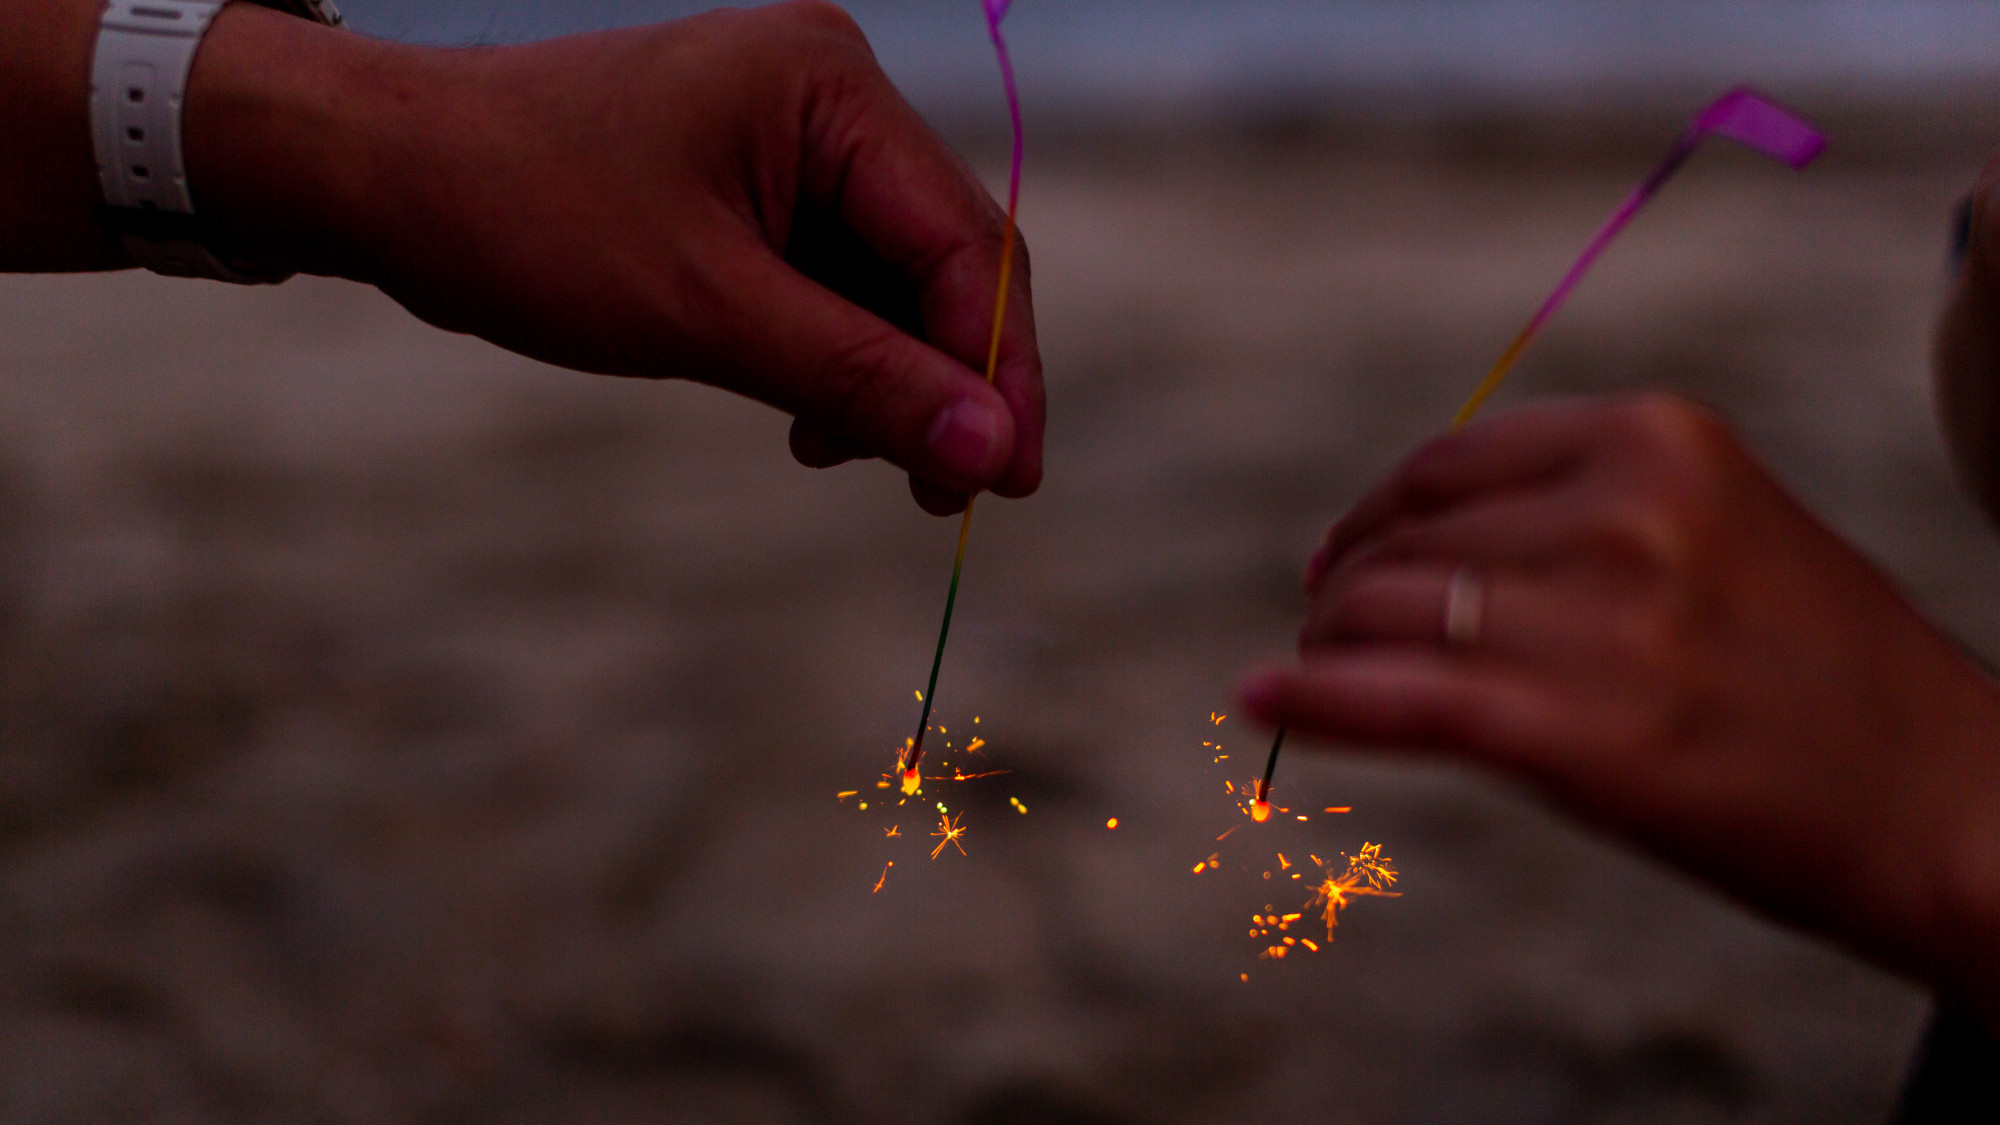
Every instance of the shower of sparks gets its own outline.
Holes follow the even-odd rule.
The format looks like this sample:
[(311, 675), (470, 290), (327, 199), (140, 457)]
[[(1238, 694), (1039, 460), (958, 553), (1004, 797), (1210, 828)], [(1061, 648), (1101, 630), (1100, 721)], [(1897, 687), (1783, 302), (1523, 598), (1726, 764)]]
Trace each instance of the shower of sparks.
[[(1013, 137), (1008, 196), (1001, 260), (984, 377), (990, 385), (996, 381), (1015, 262), (1020, 190), (1024, 162), (1025, 138), (1020, 100), (1013, 65), (1001, 26), (1013, 0), (981, 0), (1000, 70)], [(935, 694), (963, 572), (976, 497), (968, 499), (960, 527), (957, 548), (927, 690), (918, 694), (922, 709), (916, 733), (901, 761), (906, 795), (915, 792), (912, 781), (923, 755), (924, 736), (929, 727)]]
[[(984, 739), (968, 740), (965, 747), (956, 747), (945, 725), (940, 723), (930, 728), (933, 754), (925, 759), (932, 771), (920, 771), (915, 791), (905, 792), (902, 762), (911, 742), (884, 751), (895, 769), (877, 774), (874, 812), (869, 802), (858, 802), (854, 810), (870, 820), (881, 835), (875, 838), (891, 849), (924, 848), (922, 828), (905, 834), (900, 825), (914, 814), (920, 817), (933, 809), (938, 817), (931, 857), (938, 860), (948, 847), (967, 855), (968, 818), (965, 806), (989, 802), (997, 806), (1000, 802), (1024, 816), (1029, 810), (1019, 797), (996, 792), (994, 779), (1010, 774), (1007, 769), (969, 770), (953, 760), (954, 753), (964, 754), (976, 740), (983, 750), (991, 750)], [(843, 802), (861, 790), (844, 790), (835, 795)], [(899, 849), (889, 853), (908, 859)]]
[(1326, 928), (1326, 941), (1333, 941), (1339, 915), (1356, 897), (1400, 897), (1401, 893), (1387, 890), (1397, 881), (1391, 858), (1381, 855), (1381, 844), (1364, 844), (1359, 854), (1349, 857), (1346, 868), (1337, 876), (1331, 863), (1322, 867), (1325, 879), (1313, 889), (1313, 897), (1305, 906), (1306, 911), (1321, 911)]
[[(1326, 941), (1331, 942), (1340, 914), (1359, 897), (1401, 897), (1393, 888), (1398, 878), (1393, 862), (1376, 843), (1364, 843), (1355, 854), (1329, 862), (1314, 853), (1310, 837), (1286, 834), (1308, 831), (1309, 815), (1268, 801), (1262, 780), (1239, 782), (1224, 778), (1221, 784), (1247, 822), (1238, 822), (1216, 837), (1217, 844), (1243, 833), (1236, 848), (1250, 844), (1251, 856), (1232, 859), (1228, 869), (1246, 874), (1259, 882), (1295, 883), (1306, 896), (1295, 909), (1283, 911), (1270, 902), (1252, 914), (1248, 935), (1257, 945), (1259, 961), (1282, 961), (1294, 955), (1317, 954), (1325, 948), (1323, 941), (1298, 932), (1302, 926), (1326, 925)], [(1213, 877), (1226, 871), (1221, 851), (1192, 863), (1192, 875)], [(1220, 761), (1223, 747), (1220, 741), (1204, 741), (1202, 747)], [(1348, 814), (1351, 806), (1320, 805), (1328, 815)], [(1264, 846), (1268, 863), (1251, 864)], [(1273, 894), (1277, 889), (1265, 887), (1259, 898)], [(1221, 717), (1211, 713), (1212, 724)]]
[[(1815, 126), (1746, 86), (1737, 86), (1712, 103), (1691, 120), (1656, 167), (1632, 191), (1594, 235), (1562, 279), (1453, 418), (1447, 430), (1454, 433), (1469, 424), (1505, 380), (1534, 339), (1564, 305), (1600, 257), (1711, 135), (1726, 137), (1800, 171), (1824, 153), (1828, 140)], [(1285, 740), (1286, 730), (1278, 730), (1265, 775), (1266, 790)]]
[[(934, 837), (941, 837), (941, 841), (931, 853), (931, 859), (936, 860), (948, 845), (956, 847), (962, 856), (967, 854), (960, 842), (966, 831), (952, 816), (946, 815), (941, 816), (939, 829), (930, 834)], [(956, 819), (962, 821), (963, 813)]]

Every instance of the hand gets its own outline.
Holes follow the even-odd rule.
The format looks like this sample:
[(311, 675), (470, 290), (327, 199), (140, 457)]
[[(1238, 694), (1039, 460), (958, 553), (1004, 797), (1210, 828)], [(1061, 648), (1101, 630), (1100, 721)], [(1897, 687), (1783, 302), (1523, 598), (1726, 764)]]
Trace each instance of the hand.
[(516, 47), (450, 52), (372, 42), (237, 4), (223, 12), (198, 58), (187, 107), (187, 157), (200, 208), (224, 221), (245, 250), (377, 284), (424, 319), (562, 366), (598, 373), (697, 379), (794, 413), (793, 451), (808, 466), (879, 455), (906, 469), (925, 508), (945, 515), (981, 489), (1026, 496), (1040, 483), (1043, 401), (1025, 259), (1019, 262), (996, 386), (983, 380), (1003, 235), (1002, 211), (886, 80), (854, 22), (828, 3), (802, 2)]
[(1304, 668), (1258, 671), (1243, 686), (1245, 710), (1264, 721), (1335, 740), (1456, 755), (1524, 777), (1573, 813), (1632, 839), (1768, 912), (1834, 936), (1958, 994), (2000, 1023), (2000, 692), (1948, 641), (1928, 626), (1874, 568), (1785, 494), (1712, 415), (1674, 398), (1652, 397), (1528, 408), (1435, 442), (1417, 454), (1333, 527), (1309, 571), (1310, 617), (1301, 637)]

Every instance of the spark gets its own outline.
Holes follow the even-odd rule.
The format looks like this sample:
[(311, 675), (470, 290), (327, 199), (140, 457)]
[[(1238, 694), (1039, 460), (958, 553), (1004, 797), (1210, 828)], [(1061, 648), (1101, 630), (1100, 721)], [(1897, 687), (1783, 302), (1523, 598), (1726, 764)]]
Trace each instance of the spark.
[(954, 771), (951, 781), (961, 782), (1003, 775), (1013, 772), (1009, 770), (999, 770), (970, 774), (964, 773), (962, 768)]
[(1326, 814), (1345, 814), (1353, 812), (1351, 807), (1341, 806), (1343, 807), (1330, 807), (1323, 809)]
[(1207, 870), (1219, 869), (1220, 854), (1216, 853), (1195, 865), (1192, 870), (1197, 876)]
[(1396, 874), (1392, 866), (1393, 860), (1381, 855), (1381, 844), (1364, 844), (1359, 854), (1348, 857), (1348, 866), (1337, 877), (1331, 864), (1323, 866), (1324, 880), (1314, 888), (1312, 899), (1307, 903), (1306, 910), (1320, 910), (1327, 929), (1327, 941), (1333, 941), (1339, 913), (1350, 905), (1354, 897), (1400, 897), (1401, 892), (1387, 890), (1396, 882)]
[(846, 798), (858, 795), (858, 791), (844, 791), (837, 794), (837, 801), (844, 801)]
[(1225, 840), (1237, 831), (1240, 825), (1230, 828), (1216, 838), (1217, 842)]
[(1021, 814), (1026, 815), (1028, 811), (1027, 807), (1016, 797), (1009, 797), (1009, 804)]
[(871, 893), (879, 893), (884, 886), (889, 869), (895, 865), (893, 860), (885, 864), (885, 866), (878, 881), (874, 886)]
[[(940, 837), (941, 841), (930, 855), (933, 860), (937, 859), (947, 846), (957, 847), (962, 856), (967, 854), (959, 841), (967, 830), (959, 824), (950, 815), (942, 815), (938, 830), (930, 834), (935, 837)], [(962, 821), (963, 813), (957, 819)]]
[(976, 737), (964, 748), (966, 753), (979, 753), (986, 744), (986, 741), (982, 738)]
[(1227, 715), (1211, 712), (1210, 718), (1213, 725), (1219, 726), (1227, 717)]
[(896, 838), (900, 837), (899, 826), (892, 826), (885, 831), (885, 838)]
[(1115, 817), (1107, 819), (1106, 826), (1107, 830), (1116, 830), (1119, 825), (1119, 820)]

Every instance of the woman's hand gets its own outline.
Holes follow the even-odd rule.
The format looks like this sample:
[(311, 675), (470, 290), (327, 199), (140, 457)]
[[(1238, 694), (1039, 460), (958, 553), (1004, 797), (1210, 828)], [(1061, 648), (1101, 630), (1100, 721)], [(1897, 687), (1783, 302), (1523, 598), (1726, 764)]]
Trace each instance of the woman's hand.
[(1334, 525), (1308, 573), (1312, 610), (1301, 639), (1304, 667), (1258, 671), (1243, 686), (1244, 707), (1257, 718), (1335, 741), (1456, 755), (1524, 777), (1573, 813), (1632, 839), (1768, 912), (1848, 941), (1878, 959), (1953, 991), (2000, 1023), (2000, 692), (1955, 646), (1926, 624), (1875, 568), (1788, 497), (1713, 415), (1675, 398), (1648, 397), (1529, 407), (1430, 444)]
[(1043, 398), (1025, 261), (1018, 270), (996, 386), (983, 379), (1005, 225), (999, 207), (883, 76), (858, 28), (835, 6), (808, 1), (515, 47), (445, 51), (374, 42), (238, 3), (222, 12), (197, 58), (187, 101), (186, 148), (198, 208), (226, 227), (242, 252), (377, 284), (424, 319), (556, 364), (595, 373), (697, 379), (767, 402), (796, 416), (792, 449), (809, 466), (879, 455), (908, 470), (920, 502), (942, 515), (981, 489), (1026, 496), (1040, 483)]

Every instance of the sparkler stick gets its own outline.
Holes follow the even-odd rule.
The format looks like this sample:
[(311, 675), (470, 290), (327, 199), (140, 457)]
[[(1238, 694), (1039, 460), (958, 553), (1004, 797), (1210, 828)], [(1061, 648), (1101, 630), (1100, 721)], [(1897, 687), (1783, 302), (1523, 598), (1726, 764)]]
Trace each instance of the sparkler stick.
[[(1601, 227), (1529, 323), (1513, 341), (1452, 420), (1447, 432), (1455, 432), (1468, 425), (1505, 380), (1540, 331), (1549, 323), (1611, 244), (1710, 135), (1727, 137), (1797, 169), (1803, 169), (1825, 151), (1827, 140), (1814, 126), (1744, 85), (1728, 92), (1691, 120), (1658, 165), (1645, 177)], [(1279, 729), (1253, 809), (1265, 808), (1270, 783), (1287, 734)]]
[[(1011, 59), (1000, 27), (1013, 0), (981, 0), (1002, 76), (1013, 137), (1004, 244), (985, 375), (988, 384), (995, 382), (1007, 311), (1015, 249), (1019, 197), (1024, 159), (1024, 135), (1021, 106)], [(962, 519), (955, 560), (928, 685), (923, 697), (919, 725), (899, 764), (903, 793), (912, 794), (922, 785), (919, 767), (961, 579), (973, 513), (973, 501), (969, 499)]]

